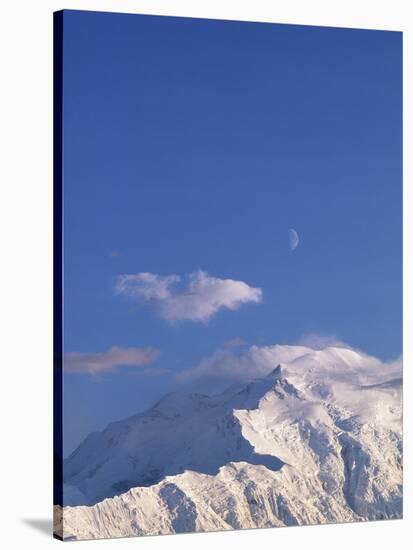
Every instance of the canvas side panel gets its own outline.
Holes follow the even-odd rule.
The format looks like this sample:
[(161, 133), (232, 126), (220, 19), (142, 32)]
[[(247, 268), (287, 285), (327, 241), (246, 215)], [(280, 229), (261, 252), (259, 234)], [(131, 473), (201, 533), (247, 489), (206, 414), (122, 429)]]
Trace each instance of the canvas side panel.
[(54, 397), (53, 402), (54, 440), (53, 475), (53, 496), (54, 512), (53, 531), (56, 538), (63, 539), (62, 507), (63, 503), (63, 403), (62, 395), (63, 389), (62, 357), (63, 347), (63, 322), (62, 318), (63, 310), (62, 274), (63, 256), (62, 244), (63, 230), (63, 196), (63, 107), (63, 12), (55, 12), (53, 18), (53, 95), (54, 99), (53, 110), (53, 148), (53, 177), (54, 199), (53, 227), (54, 233), (53, 240), (54, 314), (53, 336), (54, 346), (53, 371), (53, 387)]

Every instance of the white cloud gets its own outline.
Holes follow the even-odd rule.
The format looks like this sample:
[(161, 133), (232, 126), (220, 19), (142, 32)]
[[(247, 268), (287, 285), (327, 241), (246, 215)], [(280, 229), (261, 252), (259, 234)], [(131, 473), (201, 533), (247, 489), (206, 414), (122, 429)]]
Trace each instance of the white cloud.
[(335, 336), (333, 335), (325, 335), (317, 333), (311, 332), (305, 334), (300, 338), (299, 343), (300, 345), (307, 346), (315, 350), (323, 349), (324, 348), (330, 346), (349, 348), (349, 346)]
[(158, 350), (150, 348), (123, 348), (114, 346), (105, 352), (89, 353), (70, 352), (65, 355), (64, 364), (64, 371), (71, 373), (96, 374), (107, 371), (112, 371), (122, 367), (142, 367), (155, 361), (159, 354)]
[(240, 354), (236, 351), (227, 349), (220, 349), (216, 351), (211, 355), (205, 358), (195, 367), (182, 372), (179, 376), (180, 381), (185, 382), (199, 382), (201, 386), (208, 388), (213, 387), (223, 388), (233, 383), (241, 382), (245, 382), (254, 378), (265, 376), (280, 363), (289, 361), (302, 354), (299, 350), (304, 348), (295, 348), (288, 346), (259, 346), (253, 345)]
[(246, 345), (246, 343), (242, 338), (238, 337), (234, 337), (234, 338), (228, 340), (224, 342), (224, 348), (229, 349), (233, 349), (242, 347)]
[(242, 281), (212, 277), (202, 270), (198, 270), (186, 276), (184, 282), (179, 275), (162, 276), (150, 273), (127, 274), (118, 276), (116, 284), (116, 293), (151, 303), (156, 307), (160, 316), (171, 323), (184, 320), (206, 323), (213, 315), (223, 308), (235, 310), (245, 303), (259, 303), (262, 299), (262, 289), (252, 287)]
[(401, 359), (387, 362), (348, 347), (329, 345), (321, 349), (315, 349), (301, 345), (294, 346), (286, 345), (258, 346), (254, 345), (241, 353), (232, 350), (224, 349), (218, 350), (208, 357), (204, 358), (196, 367), (183, 371), (178, 375), (178, 379), (181, 383), (188, 384), (200, 391), (212, 392), (221, 391), (232, 384), (243, 383), (255, 378), (266, 376), (276, 367), (281, 364), (287, 377), (291, 376), (301, 380), (305, 378), (307, 372), (316, 373), (319, 378), (326, 381), (331, 380), (348, 384), (373, 384), (401, 376)]

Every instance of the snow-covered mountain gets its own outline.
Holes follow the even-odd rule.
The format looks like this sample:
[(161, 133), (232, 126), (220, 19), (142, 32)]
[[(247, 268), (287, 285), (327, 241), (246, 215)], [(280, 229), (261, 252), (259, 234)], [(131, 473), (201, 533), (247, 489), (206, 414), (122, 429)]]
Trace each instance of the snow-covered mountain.
[(402, 517), (401, 370), (399, 363), (387, 364), (347, 348), (331, 347), (319, 351), (301, 346), (273, 346), (249, 350), (261, 360), (260, 369), (273, 365), (265, 374), (247, 383), (235, 386), (216, 396), (187, 393), (170, 393), (146, 412), (109, 425), (103, 432), (91, 434), (65, 462), (65, 507), (63, 511), (63, 537), (81, 539), (333, 522)]

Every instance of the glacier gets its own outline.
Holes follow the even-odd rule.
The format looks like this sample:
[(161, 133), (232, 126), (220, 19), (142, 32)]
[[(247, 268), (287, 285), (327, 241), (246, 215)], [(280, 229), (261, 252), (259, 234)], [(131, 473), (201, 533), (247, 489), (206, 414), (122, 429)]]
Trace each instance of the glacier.
[(64, 540), (73, 540), (235, 529), (402, 518), (402, 383), (401, 362), (384, 363), (356, 350), (333, 346), (318, 350), (303, 346), (278, 346), (252, 347), (247, 353), (258, 365), (259, 376), (231, 386), (217, 396), (184, 391), (168, 394), (147, 411), (109, 425), (104, 431), (92, 433), (64, 462), (64, 507), (55, 508), (55, 530)]

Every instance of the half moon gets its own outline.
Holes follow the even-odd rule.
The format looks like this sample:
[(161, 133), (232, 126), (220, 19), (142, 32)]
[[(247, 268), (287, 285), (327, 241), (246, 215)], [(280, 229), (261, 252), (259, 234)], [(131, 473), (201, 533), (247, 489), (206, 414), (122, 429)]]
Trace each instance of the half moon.
[(295, 250), (297, 247), (299, 243), (299, 238), (298, 234), (294, 229), (290, 228), (288, 231), (289, 235), (289, 242), (290, 250), (291, 252)]

